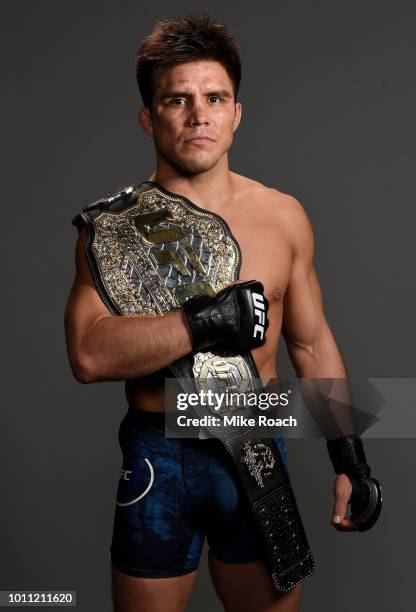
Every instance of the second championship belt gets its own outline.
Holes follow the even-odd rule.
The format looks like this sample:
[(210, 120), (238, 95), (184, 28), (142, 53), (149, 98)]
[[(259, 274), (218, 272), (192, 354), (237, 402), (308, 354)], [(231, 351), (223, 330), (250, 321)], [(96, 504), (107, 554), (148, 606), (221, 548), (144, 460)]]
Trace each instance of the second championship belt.
[[(226, 222), (219, 215), (200, 208), (184, 197), (167, 191), (158, 184), (147, 181), (138, 186), (133, 185), (88, 206), (72, 220), (79, 230), (85, 225), (88, 232), (86, 255), (97, 289), (104, 302), (113, 314), (128, 316), (155, 316), (178, 310), (188, 298), (200, 294), (214, 295), (239, 278), (241, 255), (239, 246)], [(249, 428), (225, 427), (208, 429), (221, 440), (232, 459), (252, 512), (258, 534), (263, 546), (270, 575), (277, 590), (285, 593), (314, 573), (315, 566), (287, 472), (274, 438), (256, 438)], [(239, 355), (209, 351), (189, 354), (168, 366), (186, 393), (207, 389), (222, 392), (238, 390), (244, 385), (244, 392), (258, 392), (262, 387), (260, 376), (250, 352)]]

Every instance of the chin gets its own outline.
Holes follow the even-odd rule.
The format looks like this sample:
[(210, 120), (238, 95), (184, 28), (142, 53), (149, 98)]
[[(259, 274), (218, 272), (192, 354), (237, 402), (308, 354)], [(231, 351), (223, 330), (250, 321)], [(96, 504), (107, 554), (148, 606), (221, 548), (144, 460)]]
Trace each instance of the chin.
[(215, 157), (215, 159), (210, 158), (210, 159), (196, 156), (192, 157), (190, 156), (186, 158), (179, 158), (175, 159), (177, 167), (189, 174), (197, 174), (209, 171), (216, 166), (220, 159), (220, 158)]
[(221, 159), (228, 148), (220, 151), (200, 151), (196, 150), (191, 152), (189, 151), (176, 151), (158, 147), (159, 154), (171, 165), (177, 168), (182, 173), (189, 175), (201, 174), (209, 171), (216, 166)]
[(186, 163), (178, 164), (181, 170), (189, 174), (198, 174), (206, 172), (212, 169), (216, 165), (216, 161), (215, 163), (189, 162), (188, 162)]

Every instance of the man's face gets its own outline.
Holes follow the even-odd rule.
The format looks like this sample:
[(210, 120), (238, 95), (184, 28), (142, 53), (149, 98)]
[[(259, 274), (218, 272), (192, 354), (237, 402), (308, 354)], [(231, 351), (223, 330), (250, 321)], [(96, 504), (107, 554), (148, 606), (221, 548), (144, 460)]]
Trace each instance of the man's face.
[(187, 174), (195, 174), (205, 172), (214, 167), (229, 149), (233, 139), (233, 134), (239, 123), (241, 114), (241, 103), (235, 103), (232, 83), (225, 69), (219, 62), (202, 60), (177, 65), (165, 71), (159, 79), (153, 98), (152, 114), (146, 109), (141, 109), (139, 116), (140, 122), (146, 133), (154, 138), (155, 146), (160, 157)]

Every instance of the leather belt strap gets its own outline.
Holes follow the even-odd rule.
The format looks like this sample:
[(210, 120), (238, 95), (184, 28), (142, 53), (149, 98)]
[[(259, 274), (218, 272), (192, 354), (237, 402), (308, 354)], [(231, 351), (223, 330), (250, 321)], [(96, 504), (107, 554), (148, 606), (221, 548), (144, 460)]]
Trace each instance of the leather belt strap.
[[(239, 481), (251, 510), (255, 526), (265, 554), (267, 566), (276, 589), (282, 592), (290, 591), (297, 584), (308, 578), (315, 571), (315, 563), (310, 549), (289, 478), (278, 448), (270, 432), (270, 438), (262, 438), (268, 429), (262, 428), (263, 434), (261, 439), (255, 438), (255, 427), (212, 426), (208, 425), (205, 429), (222, 442), (233, 462)], [(196, 392), (196, 381), (192, 374), (192, 357), (186, 356), (169, 367), (186, 393)], [(250, 372), (257, 392), (262, 390), (261, 379), (250, 353), (242, 355)], [(207, 408), (196, 405), (194, 409), (200, 418), (207, 414)], [(211, 390), (215, 380), (210, 379)]]

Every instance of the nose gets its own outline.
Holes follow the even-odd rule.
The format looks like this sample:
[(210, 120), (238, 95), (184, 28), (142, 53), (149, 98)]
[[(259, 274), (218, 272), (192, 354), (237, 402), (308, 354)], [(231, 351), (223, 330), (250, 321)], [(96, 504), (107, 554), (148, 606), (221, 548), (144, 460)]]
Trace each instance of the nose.
[(199, 125), (206, 125), (209, 123), (207, 110), (203, 103), (199, 101), (195, 101), (192, 107), (190, 118), (190, 122), (192, 126)]

